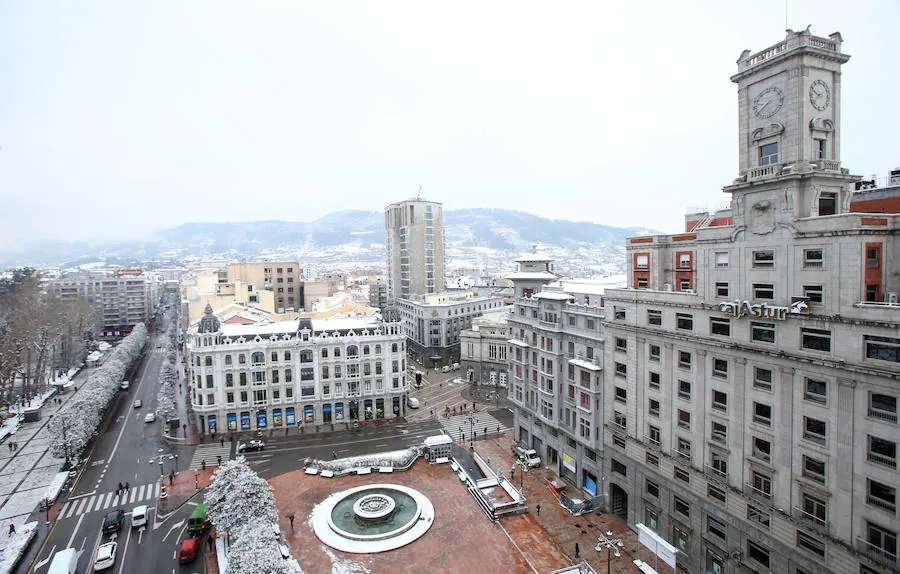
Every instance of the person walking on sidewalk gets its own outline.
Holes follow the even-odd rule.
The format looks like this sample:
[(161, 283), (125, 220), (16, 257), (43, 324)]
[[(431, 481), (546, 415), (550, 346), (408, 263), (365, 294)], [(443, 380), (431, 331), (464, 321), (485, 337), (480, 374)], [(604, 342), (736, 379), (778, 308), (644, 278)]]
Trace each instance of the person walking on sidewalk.
[(536, 506), (536, 514), (538, 515), (540, 514), (541, 506), (542, 505), (538, 504)]
[(9, 529), (8, 536), (11, 536), (16, 533), (16, 529), (14, 523), (11, 522), (9, 526)]

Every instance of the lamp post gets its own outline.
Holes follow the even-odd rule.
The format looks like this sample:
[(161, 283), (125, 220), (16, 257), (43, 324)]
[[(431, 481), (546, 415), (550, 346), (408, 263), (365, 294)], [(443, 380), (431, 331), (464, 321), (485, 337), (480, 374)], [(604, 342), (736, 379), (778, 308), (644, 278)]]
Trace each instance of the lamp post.
[(161, 475), (161, 477), (164, 477), (164, 464), (162, 456), (160, 456), (159, 461), (159, 467)]
[(613, 535), (614, 534), (608, 529), (605, 534), (601, 534), (598, 538), (598, 543), (594, 549), (599, 552), (605, 548), (607, 551), (607, 574), (610, 574), (611, 562), (611, 558), (610, 554), (614, 551), (614, 555), (617, 559), (621, 555), (619, 550), (623, 545), (622, 541)]

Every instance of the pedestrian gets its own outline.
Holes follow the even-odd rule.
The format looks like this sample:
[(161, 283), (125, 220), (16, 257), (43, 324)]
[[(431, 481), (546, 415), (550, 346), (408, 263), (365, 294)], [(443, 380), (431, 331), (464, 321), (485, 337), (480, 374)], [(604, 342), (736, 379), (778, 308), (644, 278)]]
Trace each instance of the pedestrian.
[(174, 477), (171, 473), (169, 476), (170, 487), (172, 484), (173, 486)]
[(221, 466), (222, 462), (222, 458), (221, 455), (217, 455), (217, 462), (218, 466)]
[(575, 542), (575, 557), (576, 559), (580, 558), (580, 550), (579, 543), (577, 542)]
[(206, 462), (204, 458), (201, 462), (202, 470), (206, 471)]
[(337, 458), (336, 453), (333, 449), (332, 454), (332, 460), (336, 460)]
[(500, 433), (500, 425), (498, 425), (497, 428), (497, 433)]
[(8, 536), (11, 536), (16, 533), (16, 529), (14, 523), (10, 523), (9, 528)]
[(222, 437), (220, 437), (220, 444), (223, 448), (224, 446), (224, 438)]
[(541, 506), (542, 505), (538, 504), (536, 506), (536, 514), (538, 515), (540, 514)]
[(126, 493), (127, 495), (130, 490), (130, 486), (129, 482), (126, 482), (124, 488), (125, 493)]
[(214, 545), (214, 541), (212, 536), (208, 536), (207, 539), (210, 550), (212, 550), (212, 549)]
[(294, 513), (289, 513), (288, 516), (289, 521), (292, 529), (293, 530)]
[(117, 495), (121, 492), (123, 488), (123, 484), (120, 482), (119, 481), (116, 492)]

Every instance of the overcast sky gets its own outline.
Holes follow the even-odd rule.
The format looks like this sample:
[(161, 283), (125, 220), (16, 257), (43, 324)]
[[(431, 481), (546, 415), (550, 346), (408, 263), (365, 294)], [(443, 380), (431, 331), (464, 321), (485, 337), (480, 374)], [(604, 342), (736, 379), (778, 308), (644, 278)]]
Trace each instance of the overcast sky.
[(882, 176), (900, 164), (900, 42), (900, 2), (797, 1), (772, 0), (745, 2), (421, 2), (117, 2), (3, 2), (0, 6), (0, 191), (2, 210), (0, 242), (48, 238), (134, 238), (188, 221), (309, 220), (340, 209), (380, 210), (390, 202), (412, 197), (422, 184), (423, 196), (453, 209), (472, 207), (513, 208), (549, 217), (678, 231), (687, 207), (716, 205), (728, 200), (720, 190), (737, 176), (737, 93), (729, 78), (743, 49), (757, 51), (783, 40), (785, 25), (825, 36), (839, 29), (852, 60), (843, 67), (842, 162), (856, 174)]

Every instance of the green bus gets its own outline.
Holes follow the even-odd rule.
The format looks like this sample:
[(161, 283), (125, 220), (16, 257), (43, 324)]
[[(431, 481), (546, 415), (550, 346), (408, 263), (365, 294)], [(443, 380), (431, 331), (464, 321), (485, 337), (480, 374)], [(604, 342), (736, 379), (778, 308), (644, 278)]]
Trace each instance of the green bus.
[(207, 508), (206, 504), (198, 504), (191, 514), (188, 520), (187, 530), (193, 535), (197, 536), (201, 534), (209, 528), (209, 524), (207, 520)]

